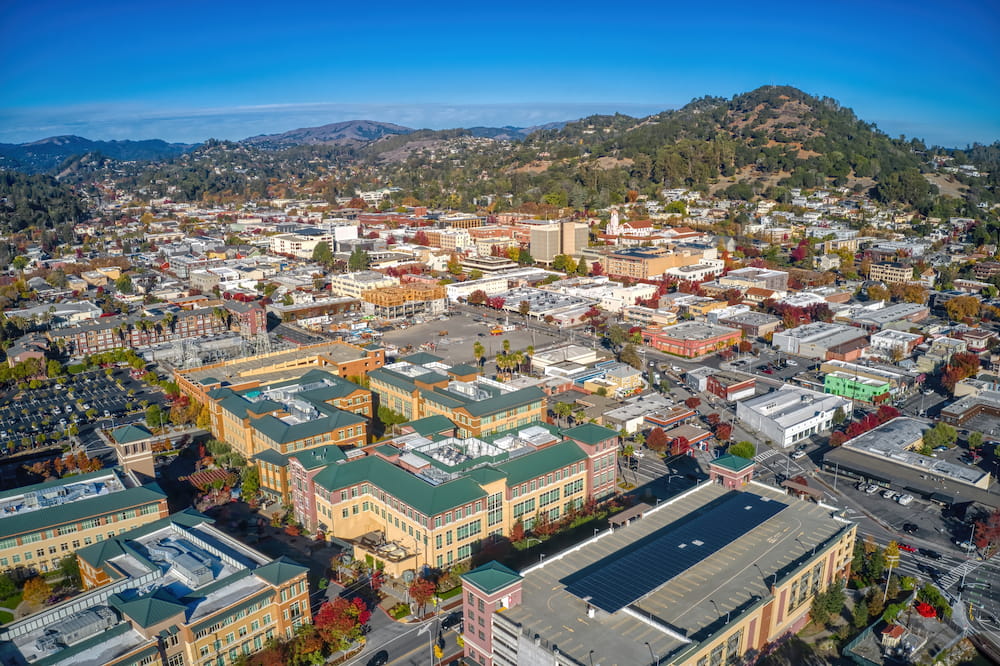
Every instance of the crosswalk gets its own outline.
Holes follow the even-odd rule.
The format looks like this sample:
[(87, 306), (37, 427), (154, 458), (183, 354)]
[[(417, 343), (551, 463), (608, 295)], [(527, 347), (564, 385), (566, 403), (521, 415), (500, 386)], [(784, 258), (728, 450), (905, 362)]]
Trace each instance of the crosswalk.
[(758, 463), (763, 462), (768, 459), (774, 456), (780, 455), (777, 450), (768, 448), (754, 456), (753, 460)]
[(940, 586), (944, 589), (948, 589), (957, 583), (962, 577), (967, 575), (973, 571), (979, 563), (973, 560), (966, 560), (956, 567), (950, 568), (946, 574), (940, 580)]

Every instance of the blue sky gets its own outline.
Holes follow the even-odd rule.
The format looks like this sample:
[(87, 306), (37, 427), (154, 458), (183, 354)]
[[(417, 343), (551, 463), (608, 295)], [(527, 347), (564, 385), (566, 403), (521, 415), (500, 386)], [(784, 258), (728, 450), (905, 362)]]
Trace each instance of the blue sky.
[(129, 1), (61, 2), (0, 2), (0, 141), (18, 142), (71, 133), (96, 139), (155, 138), (194, 143), (210, 137), (231, 139), (356, 118), (435, 128), (478, 125), (528, 125), (616, 111), (639, 116), (678, 106), (703, 95), (729, 96), (767, 84), (790, 84), (816, 95), (833, 97), (892, 135), (904, 134), (947, 146), (1000, 140), (1000, 4), (994, 2), (725, 2), (509, 2), (349, 3), (338, 0), (322, 2)]

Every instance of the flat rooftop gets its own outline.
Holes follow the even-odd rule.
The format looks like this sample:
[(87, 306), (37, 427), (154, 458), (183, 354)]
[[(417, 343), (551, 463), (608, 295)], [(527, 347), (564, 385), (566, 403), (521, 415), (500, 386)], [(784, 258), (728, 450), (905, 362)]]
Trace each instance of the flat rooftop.
[[(134, 539), (124, 535), (102, 543), (101, 566), (119, 574), (113, 582), (57, 606), (4, 627), (2, 639), (11, 643), (0, 643), (0, 660), (4, 663), (30, 663), (45, 659), (47, 664), (66, 663), (78, 666), (103, 664), (148, 642), (123, 616), (123, 608), (152, 594), (173, 608), (185, 607), (184, 622), (192, 623), (266, 589), (268, 583), (251, 573), (271, 560), (219, 531), (206, 522), (188, 519), (196, 524), (182, 524), (171, 519), (160, 520), (148, 529), (133, 530)], [(93, 554), (96, 548), (92, 545), (86, 552)]]
[(869, 456), (968, 485), (980, 486), (990, 478), (988, 473), (976, 467), (948, 462), (920, 454), (911, 449), (917, 440), (922, 438), (923, 433), (930, 428), (930, 424), (916, 419), (902, 417), (898, 417), (844, 443), (843, 448), (861, 453)]
[(707, 323), (697, 322), (684, 322), (663, 328), (659, 331), (659, 335), (669, 338), (683, 340), (698, 341), (740, 332), (740, 330)]
[(43, 509), (60, 506), (79, 501), (108, 496), (126, 489), (125, 483), (116, 470), (110, 469), (101, 474), (92, 474), (82, 478), (72, 477), (61, 482), (49, 482), (26, 487), (0, 494), (0, 520), (13, 516), (21, 515)]
[(328, 342), (273, 353), (228, 361), (220, 364), (178, 371), (193, 383), (205, 385), (218, 382), (234, 384), (251, 378), (266, 383), (295, 379), (314, 367), (310, 365), (303, 364), (272, 372), (264, 373), (260, 371), (271, 366), (291, 365), (313, 357), (322, 356), (336, 363), (342, 363), (361, 358), (365, 355), (365, 351), (340, 342)]
[[(520, 625), (521, 632), (530, 638), (537, 634), (579, 664), (649, 664), (649, 648), (663, 661), (719, 632), (744, 612), (769, 599), (772, 575), (781, 580), (812, 558), (812, 554), (853, 526), (833, 518), (829, 508), (793, 499), (768, 486), (752, 483), (746, 492), (728, 491), (718, 484), (704, 483), (654, 508), (629, 525), (586, 542), (583, 546), (547, 558), (539, 564), (523, 571), (522, 604), (501, 612), (500, 617)], [(594, 617), (587, 617), (588, 595), (597, 609)], [(642, 577), (632, 577), (624, 565), (645, 572)], [(750, 518), (735, 522), (733, 513)]]

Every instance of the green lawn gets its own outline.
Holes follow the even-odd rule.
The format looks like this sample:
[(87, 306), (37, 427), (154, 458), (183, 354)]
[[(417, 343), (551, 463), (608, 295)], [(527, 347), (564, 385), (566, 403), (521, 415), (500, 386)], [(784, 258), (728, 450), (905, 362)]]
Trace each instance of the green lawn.
[(8, 608), (14, 610), (16, 606), (20, 604), (22, 600), (22, 593), (18, 592), (18, 593), (8, 598), (4, 599), (0, 599), (0, 607)]
[(12, 621), (15, 618), (12, 614), (5, 611), (0, 611), (0, 624), (6, 624)]

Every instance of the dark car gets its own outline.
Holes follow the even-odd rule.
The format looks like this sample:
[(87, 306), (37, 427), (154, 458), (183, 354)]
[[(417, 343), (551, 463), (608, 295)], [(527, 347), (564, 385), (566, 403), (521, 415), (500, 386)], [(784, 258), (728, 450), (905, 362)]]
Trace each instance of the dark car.
[(936, 551), (924, 548), (917, 549), (919, 554), (930, 559), (938, 560), (942, 558), (942, 555)]
[(381, 650), (371, 657), (367, 663), (367, 666), (384, 666), (388, 663), (389, 659), (389, 653), (385, 650)]
[(451, 613), (444, 618), (441, 623), (442, 629), (447, 630), (460, 624), (463, 619), (463, 615), (461, 611)]
[(913, 534), (917, 533), (919, 529), (917, 525), (912, 523), (905, 523), (902, 527), (903, 531), (908, 534)]

